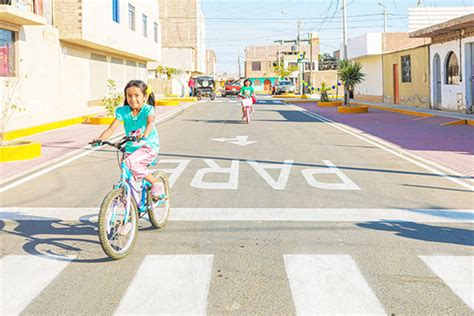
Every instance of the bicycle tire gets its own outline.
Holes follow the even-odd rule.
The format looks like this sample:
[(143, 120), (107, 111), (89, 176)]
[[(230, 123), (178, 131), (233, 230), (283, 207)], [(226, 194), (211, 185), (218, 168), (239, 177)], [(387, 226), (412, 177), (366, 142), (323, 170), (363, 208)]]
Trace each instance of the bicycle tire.
[(127, 256), (133, 249), (138, 231), (138, 212), (137, 207), (135, 201), (131, 198), (130, 208), (130, 212), (131, 220), (132, 224), (133, 234), (131, 242), (126, 250), (118, 252), (110, 245), (108, 237), (107, 227), (108, 215), (108, 208), (111, 202), (116, 198), (124, 194), (124, 189), (122, 188), (111, 190), (107, 195), (106, 195), (100, 207), (98, 219), (98, 232), (100, 244), (104, 252), (111, 258), (115, 260), (121, 259)]
[(249, 124), (250, 124), (250, 107), (247, 106), (246, 109), (246, 123)]
[[(155, 171), (152, 176), (162, 181), (164, 188), (164, 193), (167, 200), (164, 202), (166, 203), (164, 216), (160, 219), (153, 209), (149, 209), (148, 213), (151, 224), (157, 229), (165, 227), (168, 221), (169, 216), (170, 212), (170, 194), (169, 181), (166, 175), (161, 171)], [(149, 206), (153, 205), (154, 201), (153, 201), (150, 193), (148, 196), (148, 204)]]

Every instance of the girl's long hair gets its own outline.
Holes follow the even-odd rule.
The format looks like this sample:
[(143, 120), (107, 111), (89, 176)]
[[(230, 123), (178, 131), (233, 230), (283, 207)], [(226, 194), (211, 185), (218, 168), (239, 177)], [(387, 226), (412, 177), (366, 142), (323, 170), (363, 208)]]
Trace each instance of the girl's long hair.
[(251, 84), (248, 86), (252, 86), (252, 81), (250, 79), (246, 79), (243, 84), (245, 86), (246, 86), (246, 82), (249, 82)]
[(130, 106), (129, 105), (127, 101), (127, 89), (131, 87), (138, 87), (146, 98), (147, 93), (147, 89), (148, 87), (146, 83), (140, 80), (132, 80), (128, 82), (124, 89), (124, 105)]

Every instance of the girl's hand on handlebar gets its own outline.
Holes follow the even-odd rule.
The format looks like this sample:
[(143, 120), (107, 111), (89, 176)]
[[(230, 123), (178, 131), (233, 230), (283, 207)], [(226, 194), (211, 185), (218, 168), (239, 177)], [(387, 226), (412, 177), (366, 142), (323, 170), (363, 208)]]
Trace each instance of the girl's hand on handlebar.
[(93, 139), (91, 143), (90, 141), (89, 143), (92, 147), (96, 147), (101, 146), (104, 144), (101, 142), (104, 142), (100, 139)]

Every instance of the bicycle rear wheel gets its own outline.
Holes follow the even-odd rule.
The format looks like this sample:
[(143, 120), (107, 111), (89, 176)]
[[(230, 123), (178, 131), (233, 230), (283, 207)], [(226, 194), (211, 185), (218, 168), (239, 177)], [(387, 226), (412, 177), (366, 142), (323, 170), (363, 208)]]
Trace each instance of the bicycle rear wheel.
[(162, 192), (160, 192), (160, 198), (158, 201), (154, 201), (151, 195), (152, 194), (148, 194), (148, 204), (149, 208), (148, 212), (150, 221), (155, 228), (163, 228), (167, 223), (170, 212), (170, 196), (169, 181), (167, 177), (163, 172), (159, 171), (155, 171), (152, 176), (158, 179), (158, 183), (162, 188)]
[(245, 110), (246, 114), (246, 123), (249, 124), (250, 122), (250, 107), (248, 106), (247, 105)]
[(131, 201), (127, 218), (126, 219), (127, 202), (127, 198), (124, 188), (119, 188), (111, 191), (107, 194), (102, 203), (99, 211), (98, 226), (99, 240), (102, 248), (109, 257), (115, 260), (124, 258), (130, 253), (134, 245), (138, 231), (138, 212), (134, 199), (130, 197)]

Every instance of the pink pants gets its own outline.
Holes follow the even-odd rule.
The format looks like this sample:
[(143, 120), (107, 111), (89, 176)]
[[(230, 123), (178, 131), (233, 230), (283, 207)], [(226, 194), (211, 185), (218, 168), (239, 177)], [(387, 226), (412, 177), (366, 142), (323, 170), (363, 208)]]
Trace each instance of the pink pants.
[(147, 146), (144, 146), (127, 156), (125, 162), (127, 166), (131, 171), (135, 180), (142, 179), (147, 176), (147, 175), (152, 172), (147, 169), (148, 165), (156, 159), (158, 155), (154, 150)]

